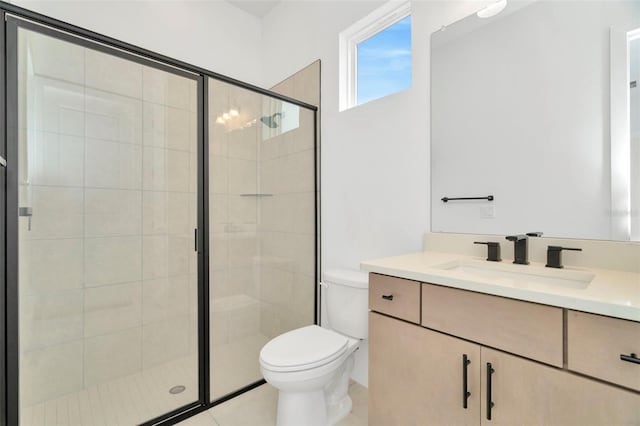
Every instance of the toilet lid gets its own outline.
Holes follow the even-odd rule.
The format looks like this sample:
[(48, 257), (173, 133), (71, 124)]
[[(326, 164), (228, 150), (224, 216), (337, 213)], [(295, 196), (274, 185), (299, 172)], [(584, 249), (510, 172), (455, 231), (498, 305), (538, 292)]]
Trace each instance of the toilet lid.
[(340, 356), (347, 350), (348, 342), (347, 338), (333, 331), (322, 328), (316, 325), (312, 325), (287, 332), (274, 338), (263, 347), (260, 353), (260, 361), (266, 367), (275, 371), (296, 371), (309, 369), (329, 363)]

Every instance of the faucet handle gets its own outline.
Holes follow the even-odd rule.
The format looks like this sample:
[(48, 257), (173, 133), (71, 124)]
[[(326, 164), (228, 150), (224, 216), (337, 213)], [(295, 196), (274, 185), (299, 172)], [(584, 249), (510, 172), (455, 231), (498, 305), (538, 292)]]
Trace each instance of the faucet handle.
[(488, 247), (488, 256), (486, 260), (489, 261), (497, 261), (497, 262), (501, 261), (500, 243), (498, 242), (479, 242), (477, 241), (473, 243), (476, 244), (480, 244), (487, 245)]
[(528, 239), (527, 235), (517, 234), (519, 235), (514, 235), (506, 236), (506, 239), (510, 241), (519, 241), (523, 240)]
[(582, 248), (573, 248), (557, 246), (548, 246), (547, 251), (547, 260), (546, 267), (557, 268), (563, 268), (561, 252), (565, 250), (578, 251), (582, 251)]
[(542, 237), (543, 233), (544, 232), (538, 231), (534, 232), (530, 232), (526, 233), (527, 236), (532, 237)]

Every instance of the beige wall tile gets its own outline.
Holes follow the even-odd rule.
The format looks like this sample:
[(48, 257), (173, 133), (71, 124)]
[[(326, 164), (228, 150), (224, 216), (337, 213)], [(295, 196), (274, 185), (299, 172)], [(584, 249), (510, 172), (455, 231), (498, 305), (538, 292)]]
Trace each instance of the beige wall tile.
[(222, 157), (227, 155), (228, 141), (227, 143), (228, 135), (226, 128), (222, 125), (216, 122), (216, 115), (210, 115), (208, 124), (209, 128), (209, 152), (211, 156), (218, 156)]
[(229, 340), (232, 341), (259, 334), (260, 330), (260, 306), (257, 302), (252, 305), (231, 311), (229, 323)]
[(86, 100), (85, 104), (86, 118), (85, 133), (87, 137), (108, 141), (136, 144), (142, 144), (142, 104), (140, 100), (92, 89), (86, 89)]
[(310, 235), (292, 234), (291, 237), (290, 247), (291, 251), (291, 258), (296, 262), (296, 271), (309, 275), (313, 275), (315, 270), (315, 248), (316, 248), (314, 235)]
[(280, 194), (284, 192), (285, 184), (284, 180), (286, 163), (285, 157), (277, 157), (262, 161), (260, 167), (260, 189), (263, 193), (276, 194)]
[(118, 189), (140, 189), (142, 186), (142, 150), (141, 146), (123, 143), (112, 142), (95, 139), (86, 139), (85, 184), (89, 187), (109, 188)]
[(190, 170), (189, 162), (190, 154), (186, 152), (162, 149), (149, 147), (145, 147), (143, 155), (143, 187), (145, 190), (189, 192)]
[(297, 192), (314, 191), (314, 187), (315, 183), (314, 178), (314, 159), (313, 150), (308, 150), (293, 154), (287, 157), (285, 173), (285, 192)]
[(212, 312), (210, 319), (210, 325), (211, 345), (216, 346), (228, 343), (229, 339), (229, 316), (228, 312)]
[(85, 282), (87, 286), (92, 286), (140, 281), (142, 270), (142, 238), (138, 236), (90, 238), (85, 239)]
[(261, 305), (261, 333), (267, 337), (272, 338), (280, 334), (283, 327), (282, 323), (282, 319), (279, 313), (280, 307), (266, 303), (262, 302)]
[(226, 295), (233, 295), (242, 294), (256, 297), (257, 294), (251, 292), (255, 280), (259, 270), (255, 264), (250, 265), (252, 266), (232, 267), (228, 268), (227, 274), (226, 287)]
[(31, 404), (60, 396), (69, 393), (81, 390), (83, 386), (83, 341), (75, 341), (63, 344), (23, 353), (20, 360), (20, 399), (23, 404)]
[(191, 217), (192, 211), (195, 216), (196, 209), (194, 197), (187, 193), (144, 191), (143, 196), (143, 231), (145, 235), (157, 234), (157, 235), (170, 233), (176, 235), (191, 235), (194, 229), (195, 219)]
[(168, 194), (168, 230), (171, 235), (192, 235), (194, 229), (190, 226), (196, 221), (190, 215), (191, 211), (190, 207), (193, 200), (191, 194), (172, 192)]
[(85, 49), (86, 79), (85, 84), (89, 87), (97, 88), (103, 90), (140, 99), (142, 98), (142, 65), (132, 61), (119, 58), (115, 56), (89, 49)]
[(210, 224), (219, 224), (228, 223), (228, 195), (224, 194), (210, 194), (209, 198), (210, 202)]
[(309, 274), (298, 272), (293, 276), (292, 297), (290, 304), (291, 310), (295, 312), (310, 324), (313, 323), (314, 310), (316, 285), (314, 276)]
[(168, 233), (168, 224), (169, 218), (168, 203), (169, 193), (161, 191), (143, 191), (142, 225), (143, 229), (143, 234), (148, 235), (162, 235)]
[(29, 163), (27, 167), (29, 177), (32, 184), (37, 185), (84, 186), (84, 138), (80, 137), (39, 131), (28, 132), (28, 139)]
[(230, 194), (253, 194), (257, 193), (257, 165), (256, 161), (243, 160), (237, 159), (228, 159), (228, 190)]
[(196, 116), (194, 112), (182, 109), (170, 107), (149, 102), (145, 102), (143, 107), (144, 135), (144, 144), (149, 146), (195, 152), (195, 148), (197, 135), (196, 123)]
[(189, 192), (195, 194), (198, 190), (198, 163), (197, 152), (194, 151), (189, 154), (189, 169), (188, 173), (189, 187)]
[[(38, 186), (27, 187), (27, 193), (31, 191), (31, 205), (27, 197), (20, 200), (21, 205), (32, 206), (31, 230), (20, 234), (20, 238), (61, 238), (82, 237), (83, 233), (83, 190), (79, 188), (73, 188)], [(23, 217), (20, 222), (28, 222), (27, 218)]]
[(83, 294), (81, 289), (63, 292), (44, 294), (21, 295), (20, 310), (20, 343), (22, 352), (53, 345), (81, 338), (83, 326), (82, 304)]
[(319, 106), (320, 94), (320, 61), (316, 61), (310, 65), (293, 75), (294, 92), (293, 97), (306, 103), (313, 105)]
[(248, 196), (230, 195), (228, 198), (228, 223), (253, 224), (257, 223), (257, 208), (258, 200), (256, 197)]
[[(35, 117), (33, 130), (38, 130), (69, 135), (84, 136), (85, 126), (85, 90), (83, 86), (43, 77), (34, 77), (30, 83), (33, 87), (34, 97), (40, 102), (27, 104), (29, 113)], [(25, 119), (20, 122), (26, 124)]]
[(152, 146), (160, 148), (166, 148), (166, 143), (167, 113), (166, 115), (167, 106), (145, 101), (143, 104), (143, 144), (147, 146)]
[(196, 116), (194, 112), (181, 109), (168, 107), (167, 110), (167, 147), (171, 149), (195, 152), (195, 150), (191, 147), (195, 146), (196, 140), (192, 131), (191, 125), (196, 123), (191, 119)]
[(147, 369), (160, 364), (185, 356), (190, 353), (189, 342), (189, 333), (192, 328), (197, 327), (197, 323), (192, 322), (188, 313), (183, 315), (145, 325), (143, 327), (143, 368)]
[(189, 313), (189, 297), (191, 290), (197, 288), (197, 280), (194, 280), (192, 276), (187, 275), (183, 276), (175, 276), (143, 281), (143, 323), (148, 324), (159, 321), (185, 315)]
[(286, 154), (291, 154), (312, 149), (313, 149), (314, 145), (313, 118), (313, 111), (307, 110), (300, 108), (300, 126), (296, 129), (286, 132), (283, 136), (285, 146), (282, 151)]
[(39, 293), (79, 288), (83, 287), (83, 274), (84, 252), (82, 239), (76, 238), (73, 239), (33, 240), (20, 242), (20, 282), (21, 294)]
[(228, 144), (227, 151), (227, 156), (230, 158), (249, 160), (256, 160), (257, 146), (258, 141), (257, 136), (257, 126), (253, 126), (229, 132), (228, 134), (227, 143)]
[(193, 245), (193, 235), (187, 237), (175, 236), (143, 236), (143, 276), (145, 280), (177, 275), (188, 275), (190, 258), (196, 255)]
[(88, 339), (85, 340), (84, 361), (84, 385), (89, 386), (135, 373), (141, 370), (141, 342), (142, 334), (140, 326), (131, 329)]
[(142, 291), (140, 282), (102, 286), (85, 290), (84, 305), (85, 324), (84, 329), (84, 336), (89, 337), (111, 333), (131, 328), (141, 324), (142, 310)]
[(248, 233), (246, 234), (234, 234), (233, 237), (228, 240), (228, 263), (229, 267), (251, 267), (254, 263), (254, 259), (258, 252), (257, 249), (257, 242), (255, 234)]
[(210, 234), (210, 266), (212, 270), (224, 269), (228, 267), (229, 262), (228, 258), (229, 254), (228, 244), (228, 240), (225, 234)]
[[(277, 135), (271, 138), (265, 140), (260, 143), (260, 160), (270, 160), (281, 156), (286, 155), (285, 142), (285, 135)], [(264, 163), (261, 163), (261, 167), (263, 167)]]
[(89, 237), (98, 236), (131, 235), (141, 235), (142, 223), (142, 215), (141, 206), (142, 191), (131, 190), (92, 189), (88, 187), (85, 191), (85, 235)]
[(227, 194), (229, 190), (229, 162), (227, 158), (216, 156), (211, 156), (209, 166), (210, 192), (217, 194)]
[(184, 275), (189, 275), (189, 267), (190, 259), (197, 255), (194, 249), (194, 240), (193, 233), (185, 237), (169, 235), (168, 239), (169, 245), (169, 261), (168, 268), (169, 276)]
[(269, 232), (262, 232), (260, 238), (260, 249), (261, 257), (273, 257), (278, 258), (278, 261), (282, 262), (281, 268), (287, 265), (293, 269), (295, 265), (290, 245), (292, 238), (292, 234)]
[(143, 279), (146, 280), (166, 277), (169, 275), (168, 260), (169, 243), (167, 235), (159, 235), (157, 236), (143, 236)]
[(294, 78), (288, 78), (272, 87), (271, 90), (275, 92), (285, 96), (292, 97), (295, 95), (294, 86)]
[(31, 31), (19, 30), (20, 36), (20, 47), (25, 46), (30, 58), (30, 65), (34, 74), (53, 78), (79, 84), (84, 84), (84, 48), (80, 46), (48, 36)]
[(154, 103), (195, 111), (196, 107), (195, 102), (196, 98), (195, 93), (196, 89), (196, 85), (195, 81), (160, 70), (145, 66), (143, 69), (143, 99)]
[(287, 307), (292, 302), (294, 281), (294, 276), (293, 272), (271, 267), (262, 266), (261, 271), (261, 291), (260, 298), (261, 300), (273, 305), (278, 305), (282, 307)]

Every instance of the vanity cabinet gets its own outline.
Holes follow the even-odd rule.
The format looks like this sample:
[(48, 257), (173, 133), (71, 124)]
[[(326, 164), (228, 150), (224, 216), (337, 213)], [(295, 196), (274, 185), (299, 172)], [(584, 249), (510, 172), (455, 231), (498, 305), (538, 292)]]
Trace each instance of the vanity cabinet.
[[(434, 425), (477, 425), (480, 417), (480, 346), (475, 344), (426, 329), (419, 326), (373, 312), (369, 313), (369, 425), (389, 426)], [(463, 381), (465, 370), (467, 375), (467, 409), (464, 408)], [(464, 355), (470, 363), (463, 365)]]
[[(517, 424), (577, 426), (588, 425), (640, 425), (640, 395), (555, 368), (482, 346), (481, 353), (481, 423), (487, 425), (513, 425)], [(491, 363), (491, 392), (490, 399), (488, 393), (489, 373), (486, 365)], [(491, 420), (488, 419), (488, 410), (487, 401), (494, 402), (491, 411)]]
[[(564, 358), (566, 317), (571, 318), (572, 312), (558, 308), (462, 290), (422, 283), (420, 287), (420, 321), (408, 321), (390, 314), (383, 304), (371, 303), (369, 318), (369, 424), (382, 426), (460, 424), (511, 425), (520, 424), (572, 425), (640, 424), (640, 393), (609, 384), (568, 371)], [(630, 322), (632, 326), (629, 336), (634, 337), (638, 323)], [(371, 274), (371, 282), (379, 281), (378, 274)], [(469, 394), (464, 408), (465, 385)], [(471, 363), (463, 364), (463, 356)], [(590, 375), (601, 378), (604, 373)], [(396, 278), (384, 277), (387, 282)], [(583, 367), (581, 373), (590, 374)]]

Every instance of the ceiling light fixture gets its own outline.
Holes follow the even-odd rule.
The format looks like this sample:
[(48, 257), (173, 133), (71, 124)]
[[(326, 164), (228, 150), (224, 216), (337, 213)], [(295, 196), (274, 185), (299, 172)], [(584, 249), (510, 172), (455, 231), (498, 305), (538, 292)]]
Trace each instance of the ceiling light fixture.
[(494, 16), (501, 12), (505, 8), (507, 4), (507, 0), (500, 0), (484, 8), (477, 12), (477, 16), (480, 18), (489, 18)]

